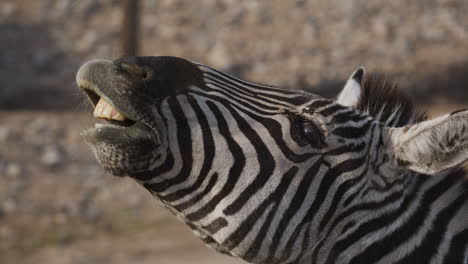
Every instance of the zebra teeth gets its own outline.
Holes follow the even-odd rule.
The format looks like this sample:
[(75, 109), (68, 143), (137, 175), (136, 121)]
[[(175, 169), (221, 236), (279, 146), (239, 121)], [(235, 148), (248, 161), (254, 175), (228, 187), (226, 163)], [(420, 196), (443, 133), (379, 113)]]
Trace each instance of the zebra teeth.
[(95, 107), (93, 115), (97, 118), (104, 119), (122, 121), (130, 120), (128, 118), (119, 112), (101, 97)]

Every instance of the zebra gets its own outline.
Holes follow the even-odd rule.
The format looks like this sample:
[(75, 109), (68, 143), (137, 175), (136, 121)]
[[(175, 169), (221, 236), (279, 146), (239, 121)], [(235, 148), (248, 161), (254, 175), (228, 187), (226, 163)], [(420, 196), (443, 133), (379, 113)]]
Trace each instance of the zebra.
[(456, 111), (431, 120), (416, 111), (410, 99), (391, 82), (369, 74), (361, 67), (352, 74), (336, 98), (330, 99), (302, 91), (285, 89), (245, 81), (213, 68), (177, 57), (127, 57), (116, 60), (92, 60), (81, 66), (76, 75), (77, 84), (88, 97), (94, 107), (94, 116), (109, 122), (81, 132), (103, 169), (117, 176), (128, 176), (138, 182), (179, 219), (187, 224), (205, 244), (222, 253), (253, 263), (283, 264), (304, 263), (468, 263), (468, 183), (462, 165), (468, 158), (468, 109)]

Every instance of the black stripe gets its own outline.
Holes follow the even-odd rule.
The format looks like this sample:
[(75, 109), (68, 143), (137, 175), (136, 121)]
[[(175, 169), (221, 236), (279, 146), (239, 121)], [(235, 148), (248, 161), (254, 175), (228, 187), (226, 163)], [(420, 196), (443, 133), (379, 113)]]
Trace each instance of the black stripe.
[(285, 107), (281, 108), (277, 106), (270, 106), (263, 103), (264, 99), (260, 99), (253, 96), (244, 97), (239, 95), (232, 91), (234, 89), (227, 89), (224, 87), (218, 85), (214, 85), (217, 89), (207, 86), (209, 88), (213, 91), (220, 93), (231, 99), (236, 102), (244, 101), (245, 104), (256, 106), (257, 108), (274, 111), (278, 111)]
[(382, 180), (386, 177), (385, 176), (379, 175), (370, 179), (371, 185), (362, 193), (362, 197), (368, 195), (368, 193), (373, 192), (381, 194), (387, 193), (389, 188), (392, 186), (400, 184), (406, 180), (411, 177), (428, 177), (428, 176), (415, 173), (411, 171), (397, 176), (396, 176), (392, 182), (384, 180), (386, 182), (382, 185), (379, 184), (381, 183), (376, 182), (376, 180), (377, 176), (380, 180)]
[[(334, 192), (332, 203), (329, 207), (327, 211), (324, 215), (321, 221), (319, 226), (318, 231), (321, 232), (325, 226), (330, 221), (332, 216), (336, 213), (336, 208), (338, 207), (338, 203), (344, 198), (343, 196), (349, 189), (360, 186), (357, 183), (363, 179), (363, 183), (361, 185), (365, 184), (366, 178), (365, 178), (369, 170), (369, 164), (368, 166), (370, 154), (372, 144), (370, 143), (374, 140), (370, 140), (367, 144), (362, 144), (365, 148), (365, 150), (359, 149), (354, 149), (353, 146), (349, 146), (349, 153), (356, 152), (360, 153), (361, 157), (362, 165), (365, 166), (363, 170), (359, 176), (350, 180), (346, 180), (342, 182), (335, 193)], [(370, 138), (373, 139), (374, 135), (374, 131), (373, 129)]]
[[(304, 255), (310, 253), (306, 250), (310, 248), (309, 244), (314, 241), (311, 241), (310, 236), (311, 229), (310, 227), (311, 223), (307, 223), (301, 231), (304, 231), (304, 234), (300, 243), (297, 245), (301, 247), (300, 253), (295, 257), (295, 258), (288, 262), (288, 264), (293, 264), (300, 263), (300, 259), (304, 257)], [(290, 257), (292, 255), (290, 254), (287, 256), (283, 257), (283, 261)], [(298, 241), (300, 237), (300, 233), (299, 233), (296, 238), (297, 238), (296, 241)]]
[[(238, 212), (252, 196), (253, 196), (264, 186), (271, 175), (272, 175), (275, 168), (275, 161), (269, 150), (266, 146), (262, 139), (254, 129), (249, 124), (245, 119), (241, 117), (238, 113), (231, 109), (232, 114), (238, 125), (240, 130), (254, 147), (256, 152), (256, 156), (259, 167), (259, 171), (252, 182), (242, 192), (235, 201), (230, 204), (223, 212), (227, 215), (232, 215)], [(230, 108), (230, 105), (225, 107)]]
[[(388, 221), (389, 216), (397, 217), (406, 211), (410, 203), (416, 195), (423, 182), (424, 178), (420, 177), (413, 186), (414, 187), (408, 190), (409, 195), (405, 196), (400, 192), (393, 193), (382, 201), (360, 204), (349, 209), (337, 217), (331, 226), (334, 227), (339, 225), (339, 223), (344, 221), (354, 213), (368, 211), (370, 215), (374, 211), (387, 207), (386, 206), (402, 200), (400, 207), (394, 211), (390, 211), (385, 215), (362, 224), (361, 226), (350, 235), (336, 242), (332, 249), (329, 252), (326, 263), (336, 263), (336, 259), (340, 253), (344, 251), (348, 247), (352, 245), (364, 235), (374, 232), (378, 229), (383, 227)], [(361, 223), (360, 219), (354, 218), (349, 221), (352, 221), (356, 220), (357, 223)], [(342, 233), (349, 227), (349, 222), (344, 227)], [(383, 222), (386, 218), (387, 222)], [(318, 253), (318, 249), (314, 254)]]
[(210, 179), (207, 185), (201, 192), (193, 197), (189, 200), (180, 204), (176, 205), (174, 205), (174, 208), (179, 211), (182, 212), (196, 203), (205, 197), (213, 188), (217, 182), (218, 180), (218, 173), (214, 173), (210, 178)]
[[(409, 220), (388, 236), (379, 241), (377, 241), (370, 246), (362, 253), (354, 257), (350, 263), (376, 263), (381, 257), (386, 255), (412, 236), (422, 225), (427, 216), (430, 212), (430, 205), (452, 186), (456, 183), (456, 179), (446, 176), (443, 180), (433, 185), (429, 190), (425, 191), (420, 201), (416, 210)], [(416, 193), (419, 193), (414, 191), (406, 196), (402, 204), (398, 209), (372, 221), (363, 224), (351, 235), (335, 244), (333, 248), (337, 252), (344, 252), (350, 246), (354, 244), (366, 234), (374, 232), (379, 232), (378, 230), (390, 225), (396, 221), (407, 211), (411, 203), (415, 202)], [(334, 260), (338, 256), (331, 253), (328, 257)]]
[(329, 224), (333, 214), (336, 214), (338, 205), (346, 192), (356, 186), (358, 182), (362, 180), (363, 177), (367, 174), (367, 170), (364, 170), (358, 177), (348, 180), (345, 181), (341, 184), (340, 185), (335, 193), (331, 204), (328, 208), (326, 212), (321, 220), (318, 228), (318, 232), (322, 232), (326, 225), (327, 224)]
[(325, 117), (329, 116), (336, 113), (337, 111), (342, 110), (347, 108), (343, 106), (338, 104), (334, 104), (327, 108), (319, 111), (319, 114)]
[[(431, 225), (430, 231), (425, 236), (422, 241), (409, 255), (397, 262), (397, 264), (429, 263), (431, 259), (437, 252), (437, 248), (440, 246), (445, 234), (447, 233), (448, 224), (453, 217), (459, 210), (466, 201), (467, 199), (463, 193), (459, 197), (437, 215), (437, 217)], [(453, 263), (463, 263), (463, 258), (459, 258), (456, 262), (450, 262)]]
[(226, 104), (231, 105), (237, 109), (241, 109), (242, 108), (237, 105), (245, 106), (244, 107), (259, 114), (266, 115), (266, 116), (271, 115), (275, 115), (279, 113), (277, 112), (266, 112), (262, 110), (255, 108), (254, 108), (249, 104), (245, 102), (236, 100), (236, 99), (229, 95), (227, 95), (223, 92), (218, 90), (212, 90), (218, 93), (223, 94), (227, 97), (229, 98), (229, 99), (210, 93), (203, 93), (196, 91), (191, 90), (191, 93), (202, 96), (203, 97), (208, 98), (214, 101), (228, 103)]
[[(233, 256), (231, 253), (226, 250), (225, 251), (215, 239), (214, 241), (214, 238), (208, 235), (204, 234), (203, 235), (205, 236), (201, 237), (199, 235), (199, 239), (201, 239), (204, 244), (211, 246), (217, 250), (219, 252), (226, 255)], [(198, 231), (200, 231), (196, 228), (192, 228)]]
[(231, 250), (238, 246), (245, 238), (252, 229), (268, 207), (272, 204), (274, 205), (271, 210), (259, 233), (257, 235), (254, 241), (246, 253), (243, 259), (248, 261), (255, 257), (261, 247), (261, 244), (270, 225), (273, 217), (278, 205), (289, 187), (292, 180), (298, 171), (298, 167), (292, 167), (281, 177), (281, 181), (275, 190), (259, 205), (255, 209), (242, 223), (226, 240), (222, 245)]
[[(204, 159), (202, 167), (198, 176), (194, 184), (190, 186), (186, 187), (168, 195), (160, 197), (169, 202), (171, 202), (180, 199), (185, 196), (199, 189), (202, 184), (205, 180), (212, 166), (213, 161), (215, 153), (215, 145), (210, 127), (206, 117), (203, 111), (193, 97), (190, 96), (188, 101), (191, 106), (197, 117), (198, 122), (202, 131), (204, 154)], [(191, 199), (188, 203), (194, 204), (199, 200)]]
[[(285, 143), (280, 123), (274, 119), (260, 116), (256, 114), (250, 112), (244, 109), (236, 107), (235, 104), (231, 106), (235, 108), (240, 112), (244, 113), (251, 118), (264, 125), (264, 126), (269, 132), (269, 133), (275, 141), (277, 145), (281, 150), (286, 158), (296, 163), (301, 163), (306, 161), (315, 155), (317, 153), (312, 153), (298, 154), (294, 153)], [(230, 105), (230, 102), (224, 98), (216, 97), (215, 96), (214, 100), (218, 101), (224, 105)], [(270, 116), (273, 114), (269, 113), (268, 115)], [(212, 98), (211, 95), (207, 97)], [(207, 96), (203, 94), (199, 95)], [(194, 92), (198, 94), (200, 93)], [(290, 125), (293, 126), (293, 124)]]
[[(301, 163), (305, 162), (317, 154), (318, 153), (310, 153), (298, 154), (293, 151), (289, 148), (285, 142), (285, 139), (282, 131), (281, 124), (276, 120), (272, 118), (262, 117), (248, 112), (242, 109), (238, 110), (246, 114), (251, 118), (262, 124), (268, 131), (271, 136), (275, 141), (276, 145), (280, 148), (285, 158), (286, 158), (295, 163)], [(291, 127), (294, 126), (291, 122)]]
[[(370, 213), (379, 209), (384, 208), (389, 205), (393, 204), (401, 199), (402, 199), (403, 195), (401, 191), (396, 191), (385, 197), (380, 201), (375, 201), (363, 203), (353, 206), (339, 214), (331, 224), (330, 226), (330, 230), (335, 229), (339, 224), (347, 219), (352, 215), (361, 212), (368, 212)], [(345, 230), (343, 228), (342, 233), (345, 233)]]
[[(277, 98), (277, 101), (273, 101), (267, 98), (275, 99), (274, 98), (274, 96), (266, 95), (268, 94), (255, 93), (247, 89), (243, 89), (243, 87), (238, 86), (234, 84), (230, 84), (229, 82), (222, 82), (218, 79), (216, 79), (208, 77), (205, 81), (206, 84), (211, 84), (218, 87), (222, 89), (226, 89), (234, 91), (248, 97), (265, 102), (267, 102), (275, 105), (282, 106), (290, 109), (290, 106), (281, 102), (288, 102), (287, 98), (283, 98), (281, 97)], [(259, 96), (261, 95), (262, 97)]]
[(159, 176), (170, 171), (173, 167), (175, 163), (175, 162), (174, 158), (172, 154), (168, 149), (167, 153), (166, 160), (159, 166), (150, 171), (144, 171), (138, 172), (131, 174), (131, 177), (136, 179), (140, 181), (147, 181)]
[(345, 145), (340, 146), (334, 149), (332, 149), (326, 152), (324, 155), (329, 156), (338, 156), (344, 154), (360, 153), (361, 152), (367, 147), (368, 143), (364, 141), (361, 142), (357, 144), (353, 143), (352, 143)]
[[(284, 233), (286, 229), (289, 225), (294, 216), (299, 210), (304, 202), (307, 195), (310, 189), (313, 180), (317, 174), (321, 166), (321, 160), (317, 160), (314, 164), (303, 176), (298, 188), (295, 193), (287, 209), (282, 216), (282, 217), (271, 240), (272, 241), (271, 245), (269, 249), (269, 255), (274, 256), (279, 245), (281, 241), (281, 236), (285, 235)], [(270, 263), (274, 259), (269, 259)], [(284, 239), (288, 239), (285, 236)]]
[(257, 100), (253, 100), (252, 98), (244, 98), (240, 97), (236, 94), (229, 93), (226, 89), (215, 89), (208, 87), (209, 88), (213, 91), (217, 93), (221, 94), (228, 98), (229, 98), (231, 103), (234, 102), (247, 106), (247, 108), (254, 109), (254, 111), (259, 111), (255, 109), (257, 109), (275, 111), (273, 112), (278, 112), (281, 108), (265, 105), (261, 103)]
[[(287, 90), (268, 85), (264, 85), (245, 81), (237, 78), (228, 74), (209, 67), (204, 65), (199, 64), (202, 68), (201, 69), (204, 73), (204, 75), (209, 75), (224, 79), (225, 80), (230, 80), (236, 83), (252, 88), (257, 89), (274, 92), (284, 94), (286, 95), (297, 94), (297, 92)], [(206, 68), (211, 70), (214, 72), (209, 72), (203, 69), (203, 67)]]
[[(381, 201), (377, 201), (362, 203), (352, 207), (341, 213), (335, 218), (328, 229), (327, 234), (323, 237), (329, 237), (332, 232), (338, 227), (340, 223), (346, 220), (349, 220), (348, 223), (345, 224), (340, 231), (342, 235), (350, 228), (357, 223), (352, 219), (350, 221), (348, 218), (351, 215), (361, 211), (367, 211), (371, 213), (386, 206), (394, 203), (400, 200), (403, 195), (399, 192), (395, 192), (390, 195), (386, 197)], [(318, 254), (323, 246), (328, 241), (324, 239), (315, 246), (314, 251), (312, 255), (312, 262), (316, 264), (317, 260)], [(360, 192), (359, 190), (353, 193), (356, 195)], [(365, 186), (365, 184), (362, 185)]]
[(158, 193), (164, 192), (168, 188), (177, 184), (184, 182), (190, 175), (192, 169), (193, 163), (193, 158), (190, 125), (189, 127), (188, 121), (177, 99), (173, 97), (168, 97), (168, 104), (172, 113), (175, 118), (176, 122), (178, 143), (179, 147), (179, 152), (181, 156), (182, 160), (182, 168), (178, 175), (170, 179), (167, 179), (159, 183), (149, 184), (145, 184), (144, 186)]
[(370, 121), (359, 127), (352, 126), (340, 127), (333, 129), (332, 134), (339, 136), (343, 138), (359, 138), (364, 136), (368, 131), (372, 123)]
[[(268, 199), (264, 203), (268, 201), (271, 203), (275, 203), (260, 231), (258, 233), (254, 241), (249, 248), (246, 254), (245, 253), (246, 260), (252, 259), (257, 256), (259, 250), (261, 249), (262, 243), (265, 239), (265, 234), (267, 233), (279, 205), (290, 185), (294, 177), (298, 171), (298, 167), (293, 167), (287, 171), (282, 177), (280, 183), (274, 192), (269, 195)], [(269, 205), (263, 205), (266, 207)]]
[(467, 250), (468, 242), (468, 229), (465, 229), (465, 230), (459, 233), (455, 236), (453, 238), (451, 241), (450, 245), (450, 249), (443, 261), (444, 264), (463, 263), (464, 259), (464, 258), (468, 258), (468, 255), (466, 251)]
[[(166, 158), (164, 162), (159, 166), (155, 168), (150, 171), (144, 171), (135, 173), (131, 175), (130, 176), (140, 181), (147, 181), (153, 179), (153, 178), (168, 172), (169, 171), (173, 168), (174, 164), (175, 163), (174, 158), (170, 150), (166, 148)], [(168, 127), (167, 119), (166, 118), (162, 113), (161, 109), (158, 109), (160, 115), (164, 123), (166, 128)]]
[(219, 231), (221, 229), (227, 226), (228, 224), (228, 223), (225, 218), (219, 217), (218, 218), (214, 220), (209, 224), (208, 225), (203, 227), (204, 229), (212, 235)]
[(359, 122), (364, 120), (368, 118), (369, 117), (358, 112), (351, 111), (347, 112), (349, 111), (345, 112), (337, 113), (337, 114), (333, 116), (331, 123), (336, 124), (340, 124), (345, 123), (351, 121), (355, 122)]
[(239, 178), (243, 171), (246, 162), (244, 154), (241, 147), (237, 143), (233, 138), (228, 125), (222, 113), (214, 103), (207, 101), (207, 105), (210, 109), (214, 115), (218, 123), (218, 128), (221, 135), (226, 141), (228, 148), (230, 152), (234, 157), (234, 162), (232, 166), (229, 171), (228, 178), (227, 182), (223, 186), (221, 190), (205, 205), (201, 208), (186, 216), (192, 221), (197, 221), (201, 219), (208, 214), (212, 212), (219, 203), (221, 201), (228, 195), (231, 193)]
[(334, 167), (328, 169), (327, 173), (323, 176), (318, 188), (316, 196), (311, 206), (308, 210), (305, 216), (292, 234), (287, 243), (286, 250), (290, 251), (294, 243), (294, 239), (300, 232), (303, 227), (309, 222), (311, 222), (326, 198), (327, 197), (331, 187), (335, 182), (338, 177), (344, 173), (355, 170), (360, 167), (365, 158), (361, 158), (357, 159), (352, 159), (344, 161), (338, 164)]
[(237, 82), (234, 82), (213, 74), (205, 73), (204, 77), (211, 80), (216, 80), (220, 83), (230, 84), (230, 87), (235, 87), (251, 94), (256, 97), (259, 96), (265, 97), (276, 100), (286, 102), (298, 106), (303, 104), (309, 101), (314, 98), (318, 96), (301, 91), (297, 90), (295, 91), (291, 91), (279, 88), (277, 88), (282, 90), (274, 90), (273, 92), (280, 94), (284, 94), (289, 96), (291, 95), (295, 95), (295, 97), (283, 97), (280, 95), (274, 95), (269, 93), (265, 93), (262, 91), (271, 91), (266, 86), (255, 87), (248, 85), (243, 84), (249, 88), (255, 89), (255, 91), (252, 91), (242, 86)]
[(450, 116), (454, 115), (458, 113), (463, 112), (468, 110), (468, 108), (463, 109), (457, 110), (451, 113), (450, 112)]

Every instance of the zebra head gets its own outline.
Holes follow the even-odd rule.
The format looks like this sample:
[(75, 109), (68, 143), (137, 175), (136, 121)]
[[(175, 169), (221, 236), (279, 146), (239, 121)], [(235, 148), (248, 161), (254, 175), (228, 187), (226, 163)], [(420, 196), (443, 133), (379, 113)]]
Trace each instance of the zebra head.
[[(399, 94), (365, 77), (364, 69), (359, 69), (352, 75), (336, 100), (327, 99), (317, 95), (247, 82), (203, 65), (175, 57), (130, 57), (115, 61), (95, 60), (84, 64), (78, 71), (77, 82), (95, 107), (94, 115), (110, 122), (82, 132), (84, 137), (101, 165), (113, 175), (129, 175), (149, 190), (180, 219), (188, 224), (204, 242), (220, 251), (256, 263), (285, 263), (303, 258), (318, 241), (334, 210), (341, 206), (343, 201), (357, 199), (355, 192), (376, 184), (384, 185), (410, 170), (426, 173), (435, 173), (457, 165), (467, 159), (467, 111), (461, 111), (433, 120), (416, 123), (417, 118), (405, 99), (395, 99)], [(335, 205), (332, 191), (343, 198)]]

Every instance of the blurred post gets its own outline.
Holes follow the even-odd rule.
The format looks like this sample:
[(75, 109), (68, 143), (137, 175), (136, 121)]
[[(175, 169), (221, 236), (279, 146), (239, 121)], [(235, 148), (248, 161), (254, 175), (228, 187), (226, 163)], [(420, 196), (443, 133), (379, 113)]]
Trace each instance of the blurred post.
[(138, 54), (139, 42), (139, 0), (124, 0), (123, 7), (122, 33), (122, 42), (121, 51), (122, 55), (127, 56), (134, 56)]

